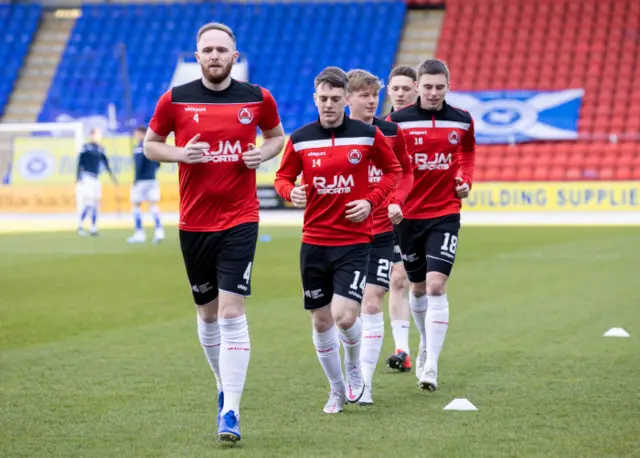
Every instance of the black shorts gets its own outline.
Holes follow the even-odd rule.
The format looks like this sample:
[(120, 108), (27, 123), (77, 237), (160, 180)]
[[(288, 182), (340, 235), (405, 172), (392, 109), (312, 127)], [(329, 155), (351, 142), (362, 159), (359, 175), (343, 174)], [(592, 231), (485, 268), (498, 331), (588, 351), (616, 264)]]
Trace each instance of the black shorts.
[(186, 269), (194, 300), (197, 305), (204, 305), (217, 298), (219, 290), (243, 296), (249, 296), (251, 292), (251, 275), (258, 234), (258, 223), (245, 223), (222, 231), (214, 232), (201, 232), (179, 231), (180, 244)]
[(350, 299), (359, 303), (362, 301), (366, 282), (370, 248), (370, 244), (366, 243), (343, 246), (322, 246), (303, 243), (300, 252), (300, 265), (304, 298), (304, 306), (308, 311), (328, 305), (331, 301), (334, 294)]
[(394, 247), (393, 264), (401, 263), (402, 261), (402, 256), (400, 247), (398, 237), (396, 230), (396, 226), (394, 225), (393, 233), (394, 237)]
[(458, 234), (460, 227), (460, 214), (453, 214), (436, 218), (420, 220), (404, 219), (396, 228), (403, 257), (403, 261), (409, 280), (413, 283), (419, 283), (425, 281), (427, 272), (435, 271), (446, 275), (450, 275), (455, 259), (458, 241)]
[(385, 288), (387, 291), (389, 288), (394, 257), (395, 235), (391, 232), (390, 232), (375, 235), (371, 246), (367, 277), (367, 283)]

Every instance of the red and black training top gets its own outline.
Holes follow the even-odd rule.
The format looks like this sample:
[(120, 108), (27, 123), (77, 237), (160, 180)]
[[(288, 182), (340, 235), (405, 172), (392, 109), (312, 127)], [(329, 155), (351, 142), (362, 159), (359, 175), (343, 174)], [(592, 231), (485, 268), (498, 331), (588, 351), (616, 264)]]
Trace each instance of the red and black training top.
[(461, 200), (454, 191), (457, 185), (455, 178), (459, 176), (471, 187), (473, 182), (473, 176), (475, 164), (475, 137), (473, 120), (468, 112), (451, 106), (445, 102), (443, 108), (437, 111), (421, 109), (419, 98), (416, 103), (390, 113), (387, 119), (398, 124), (405, 135), (408, 151), (413, 160), (414, 170), (414, 184), (403, 208), (403, 216), (408, 219), (427, 219), (461, 212)]
[(246, 222), (259, 222), (259, 203), (256, 190), (256, 171), (247, 168), (242, 159), (242, 154), (250, 143), (255, 145), (258, 127), (263, 131), (273, 129), (281, 123), (275, 100), (269, 91), (259, 86), (232, 80), (229, 87), (221, 91), (209, 90), (200, 79), (171, 89), (162, 95), (158, 102), (149, 127), (160, 136), (167, 136), (174, 131), (176, 146), (182, 147), (197, 134), (201, 134), (199, 141), (209, 143), (210, 148), (205, 154), (206, 162), (195, 164), (179, 163), (180, 219), (179, 226), (181, 230), (200, 232), (221, 231)]
[[(379, 119), (374, 117), (373, 121), (373, 125), (379, 128), (394, 152), (402, 168), (402, 174), (395, 190), (390, 196), (388, 200), (374, 209), (372, 213), (373, 219), (373, 234), (376, 235), (392, 231), (394, 226), (388, 216), (388, 205), (393, 203), (402, 207), (413, 185), (414, 179), (412, 163), (407, 151), (404, 134), (397, 124)], [(369, 169), (369, 179), (370, 189), (379, 183), (384, 173), (371, 162)]]
[[(303, 242), (323, 246), (339, 246), (371, 242), (373, 237), (373, 220), (371, 216), (359, 223), (350, 222), (345, 218), (346, 204), (356, 200), (367, 199), (375, 209), (385, 202), (396, 187), (402, 169), (394, 153), (381, 131), (377, 127), (345, 117), (344, 122), (336, 128), (326, 129), (317, 121), (304, 126), (292, 133), (287, 143), (280, 167), (276, 175), (275, 188), (279, 195), (289, 201), (291, 192), (298, 176), (302, 173), (302, 182), (309, 185), (307, 192), (307, 203), (304, 214)], [(384, 173), (376, 186), (369, 188), (368, 172), (370, 161)]]

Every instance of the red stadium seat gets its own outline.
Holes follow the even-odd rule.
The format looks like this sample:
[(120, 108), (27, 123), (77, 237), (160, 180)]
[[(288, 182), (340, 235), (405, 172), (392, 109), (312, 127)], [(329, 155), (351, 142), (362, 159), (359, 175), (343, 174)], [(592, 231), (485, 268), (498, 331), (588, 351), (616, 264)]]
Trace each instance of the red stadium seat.
[[(640, 0), (448, 0), (446, 13), (438, 55), (446, 60), (456, 58), (456, 65), (453, 79), (458, 89), (471, 88), (475, 90), (585, 88), (585, 94), (578, 124), (581, 141), (577, 143), (538, 143), (507, 149), (487, 149), (489, 155), (499, 158), (486, 158), (487, 165), (482, 176), (497, 179), (581, 180), (596, 177), (603, 179), (640, 179), (640, 140), (624, 142), (624, 136), (640, 135), (640, 79), (636, 75), (640, 75), (640, 40), (631, 40), (625, 30), (638, 30), (640, 26)], [(605, 142), (595, 142), (589, 138), (606, 138), (615, 132), (622, 143), (615, 145)], [(468, 43), (452, 46), (461, 29), (468, 30)], [(485, 66), (486, 59), (493, 59), (493, 65)], [(466, 69), (457, 76), (460, 67)]]
[(561, 181), (565, 179), (566, 177), (566, 168), (562, 167), (553, 167), (550, 172), (549, 175), (549, 180), (554, 181)]
[(615, 174), (614, 169), (610, 167), (606, 167), (601, 169), (600, 168), (599, 178), (602, 180), (611, 180), (614, 178)]
[(629, 180), (633, 179), (633, 171), (630, 167), (626, 167), (620, 166), (615, 170), (614, 179), (619, 180)]

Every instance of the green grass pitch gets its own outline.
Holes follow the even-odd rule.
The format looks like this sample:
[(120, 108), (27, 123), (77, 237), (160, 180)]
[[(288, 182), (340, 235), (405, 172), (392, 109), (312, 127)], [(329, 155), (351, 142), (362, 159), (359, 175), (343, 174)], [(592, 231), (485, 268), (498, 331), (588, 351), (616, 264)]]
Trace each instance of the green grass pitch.
[[(451, 322), (440, 365), (440, 389), (435, 393), (419, 392), (414, 374), (392, 374), (383, 363), (393, 349), (386, 309), (387, 332), (374, 386), (374, 407), (348, 406), (342, 415), (328, 416), (321, 413), (329, 388), (312, 346), (309, 314), (302, 309), (298, 264), (299, 228), (261, 228), (272, 240), (258, 244), (248, 316), (252, 342), (251, 362), (242, 407), (242, 442), (231, 449), (215, 442), (216, 397), (214, 380), (197, 340), (195, 314), (174, 228), (163, 245), (130, 246), (124, 241), (130, 231), (104, 231), (99, 238), (81, 238), (67, 232), (0, 236), (0, 457), (283, 457), (395, 456), (402, 457), (640, 457), (640, 233), (637, 228), (517, 228), (465, 227), (461, 231), (457, 262), (449, 286)], [(480, 409), (476, 412), (443, 412), (443, 407), (457, 397), (466, 397)], [(624, 327), (632, 336), (628, 339), (601, 337), (610, 327)], [(411, 327), (412, 351), (417, 349), (417, 332)]]

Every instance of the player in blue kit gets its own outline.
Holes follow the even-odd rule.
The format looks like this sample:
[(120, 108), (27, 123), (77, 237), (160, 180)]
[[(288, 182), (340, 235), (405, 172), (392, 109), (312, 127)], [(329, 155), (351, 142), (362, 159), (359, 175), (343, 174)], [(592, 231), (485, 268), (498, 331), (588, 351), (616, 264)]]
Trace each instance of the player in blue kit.
[(83, 145), (83, 147), (78, 157), (76, 195), (77, 205), (80, 217), (77, 231), (79, 235), (86, 237), (87, 233), (83, 227), (84, 219), (91, 214), (91, 225), (88, 233), (94, 236), (98, 234), (97, 223), (98, 210), (101, 198), (101, 184), (99, 178), (103, 166), (110, 175), (113, 183), (117, 185), (117, 181), (111, 169), (104, 148), (101, 144), (102, 140), (102, 131), (97, 128), (93, 128), (90, 132), (91, 141)]
[(132, 210), (135, 224), (135, 234), (127, 239), (129, 243), (144, 243), (146, 240), (146, 235), (142, 225), (142, 220), (141, 203), (148, 202), (150, 212), (154, 218), (155, 229), (153, 243), (158, 243), (163, 240), (165, 236), (160, 217), (160, 212), (158, 204), (160, 200), (160, 187), (156, 177), (157, 171), (161, 163), (149, 159), (144, 155), (143, 148), (143, 142), (147, 129), (146, 127), (142, 126), (135, 129), (134, 136), (136, 141), (136, 145), (133, 150), (134, 176), (134, 182), (131, 192), (131, 202), (133, 206)]

